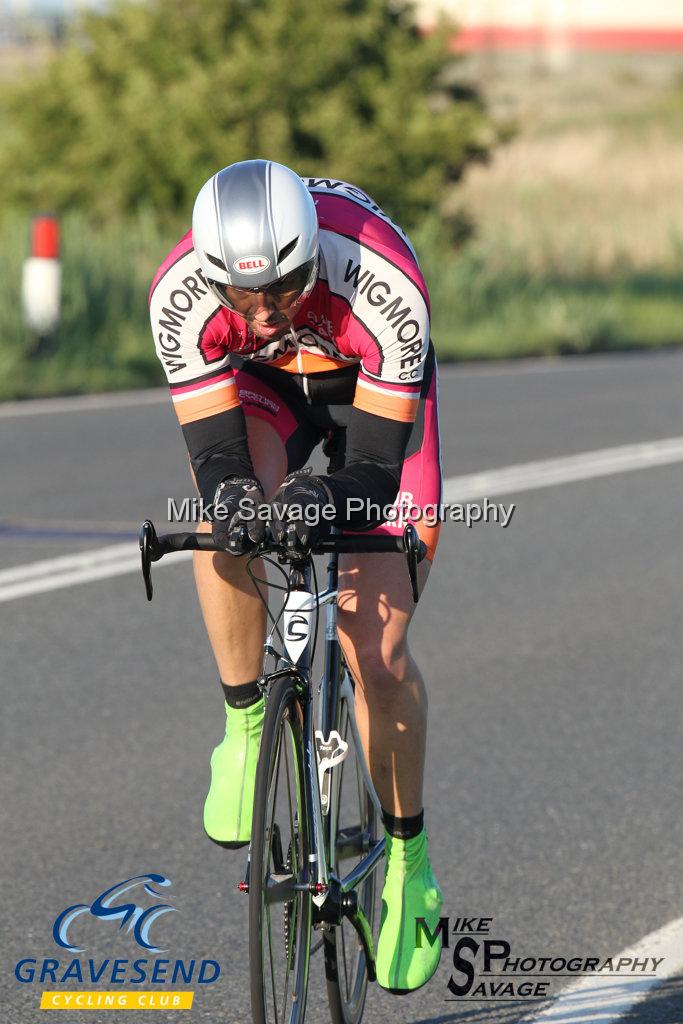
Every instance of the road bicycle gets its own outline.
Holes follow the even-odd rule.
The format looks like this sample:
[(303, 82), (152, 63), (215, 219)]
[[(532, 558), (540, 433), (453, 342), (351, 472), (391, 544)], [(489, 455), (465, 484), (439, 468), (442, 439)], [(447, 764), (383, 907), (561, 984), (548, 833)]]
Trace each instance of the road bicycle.
[[(336, 632), (338, 555), (345, 552), (400, 552), (406, 555), (414, 601), (418, 600), (417, 564), (426, 551), (413, 526), (408, 524), (402, 536), (342, 536), (338, 531), (315, 547), (313, 554), (328, 554), (326, 588), (319, 592), (313, 557), (289, 556), (272, 545), (262, 544), (248, 561), (260, 556), (282, 575), (285, 598), (278, 616), (271, 614), (260, 586), (275, 586), (249, 571), (267, 609), (271, 627), (264, 648), (264, 670), (259, 680), (266, 706), (256, 777), (251, 840), (245, 878), (237, 887), (249, 895), (249, 947), (253, 1024), (303, 1024), (305, 1018), (310, 956), (319, 949), (323, 950), (329, 1008), (333, 1024), (360, 1024), (369, 981), (375, 981), (376, 872), (385, 855), (381, 809), (363, 753), (354, 710), (354, 684), (343, 658)], [(218, 550), (209, 533), (175, 533), (158, 536), (152, 523), (146, 520), (139, 535), (147, 599), (152, 600), (151, 564), (170, 552), (182, 550)], [(321, 609), (325, 609), (324, 666), (319, 684), (316, 716), (312, 670)], [(312, 932), (320, 939), (312, 945)]]

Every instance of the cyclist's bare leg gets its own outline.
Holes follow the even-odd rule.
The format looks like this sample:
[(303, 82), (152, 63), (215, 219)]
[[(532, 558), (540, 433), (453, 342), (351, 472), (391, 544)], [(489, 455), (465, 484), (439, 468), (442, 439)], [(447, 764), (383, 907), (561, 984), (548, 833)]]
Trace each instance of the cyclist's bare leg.
[[(409, 650), (407, 633), (415, 606), (404, 560), (394, 555), (370, 555), (340, 557), (338, 633), (349, 668), (356, 682), (355, 704), (359, 730), (373, 781), (383, 808), (394, 816), (411, 817), (421, 812), (426, 737), (427, 697), (422, 676)], [(428, 576), (429, 562), (419, 565), (421, 591)]]
[[(221, 680), (229, 685), (239, 685), (256, 679), (262, 669), (262, 651), (265, 634), (265, 610), (246, 571), (246, 558), (232, 556), (224, 553), (194, 552), (195, 579), (202, 612)], [(287, 472), (287, 460), (284, 445), (273, 427), (268, 423), (255, 417), (247, 417), (247, 430), (253, 465), (267, 497), (277, 489)], [(197, 529), (210, 533), (211, 524), (203, 523)]]

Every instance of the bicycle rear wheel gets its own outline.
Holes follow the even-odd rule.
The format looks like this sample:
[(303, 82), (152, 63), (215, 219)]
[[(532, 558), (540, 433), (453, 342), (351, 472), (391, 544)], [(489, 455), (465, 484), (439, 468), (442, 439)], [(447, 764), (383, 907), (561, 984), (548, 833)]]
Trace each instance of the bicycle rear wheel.
[[(335, 837), (334, 848), (330, 842), (331, 869), (339, 877), (348, 874), (376, 842), (377, 814), (360, 766), (354, 733), (351, 727), (349, 705), (346, 697), (339, 698), (335, 727), (344, 741), (349, 744), (347, 756), (332, 776), (330, 804), (330, 836)], [(360, 1024), (364, 1009), (368, 980), (366, 956), (357, 934), (349, 921), (345, 919), (340, 924), (324, 934), (324, 949), (328, 999), (333, 1024)], [(372, 930), (375, 920), (376, 872), (372, 872), (357, 889), (358, 904), (365, 914)]]
[(310, 947), (312, 902), (309, 887), (309, 839), (305, 802), (303, 752), (303, 714), (292, 677), (284, 677), (275, 683), (268, 698), (256, 777), (249, 875), (249, 915), (252, 1018), (255, 1024), (302, 1024), (305, 1015)]

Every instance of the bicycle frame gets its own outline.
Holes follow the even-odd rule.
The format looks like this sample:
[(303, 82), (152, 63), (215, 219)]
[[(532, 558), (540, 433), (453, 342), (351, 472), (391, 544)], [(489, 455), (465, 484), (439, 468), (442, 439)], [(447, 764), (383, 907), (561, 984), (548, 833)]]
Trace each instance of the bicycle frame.
[[(385, 852), (385, 838), (378, 840), (347, 876), (339, 877), (335, 872), (335, 839), (325, 822), (335, 822), (335, 808), (331, 800), (324, 806), (321, 784), (325, 772), (334, 770), (344, 759), (346, 750), (321, 771), (320, 750), (330, 746), (335, 710), (340, 699), (345, 699), (360, 773), (379, 817), (381, 808), (365, 758), (355, 717), (353, 689), (348, 671), (343, 665), (336, 631), (338, 556), (336, 552), (330, 555), (327, 567), (327, 587), (317, 594), (310, 591), (311, 569), (308, 563), (296, 563), (290, 568), (289, 579), (290, 589), (284, 609), (284, 654), (278, 654), (272, 646), (273, 634), (269, 635), (265, 647), (266, 654), (273, 656), (301, 680), (305, 776), (304, 785), (306, 809), (311, 840), (310, 864), (313, 877), (305, 887), (311, 889), (313, 902), (318, 909), (317, 922), (338, 925), (344, 912), (350, 917), (361, 913), (352, 901), (343, 901), (380, 864)], [(315, 609), (326, 609), (324, 669), (319, 688), (318, 728), (314, 722), (311, 665), (312, 620)], [(280, 879), (273, 885), (271, 902), (289, 902), (300, 885), (292, 876), (290, 880)], [(368, 922), (351, 921), (357, 929), (360, 924), (370, 961), (375, 961)], [(329, 785), (326, 791), (336, 798), (336, 789)], [(264, 676), (263, 685), (267, 688), (269, 676)], [(326, 913), (326, 903), (333, 904)]]

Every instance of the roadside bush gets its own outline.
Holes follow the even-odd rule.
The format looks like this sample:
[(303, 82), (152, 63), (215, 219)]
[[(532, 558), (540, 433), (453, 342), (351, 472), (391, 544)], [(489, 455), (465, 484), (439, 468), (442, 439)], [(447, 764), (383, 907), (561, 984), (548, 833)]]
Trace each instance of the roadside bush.
[(144, 207), (162, 220), (180, 212), (187, 218), (198, 188), (216, 169), (234, 161), (259, 156), (279, 160), (304, 173), (333, 175), (362, 185), (408, 228), (438, 204), (448, 184), (459, 179), (469, 161), (485, 158), (495, 135), (476, 92), (463, 92), (446, 80), (444, 69), (453, 62), (446, 45), (452, 26), (427, 37), (418, 33), (410, 4), (385, 0), (328, 0), (320, 4), (289, 0), (117, 0), (106, 12), (87, 12), (77, 20), (65, 45), (46, 65), (18, 83), (4, 85), (0, 98), (2, 205), (7, 208), (81, 210), (105, 220), (131, 215)]

